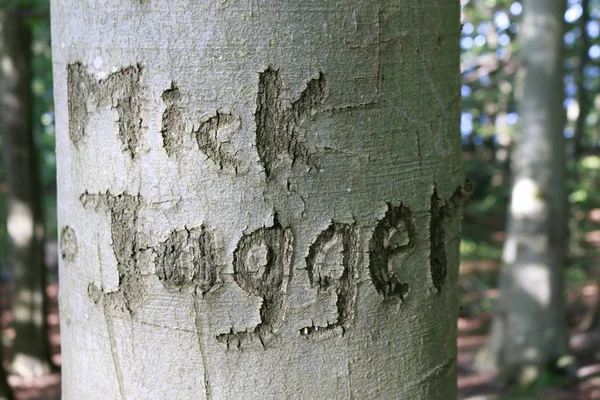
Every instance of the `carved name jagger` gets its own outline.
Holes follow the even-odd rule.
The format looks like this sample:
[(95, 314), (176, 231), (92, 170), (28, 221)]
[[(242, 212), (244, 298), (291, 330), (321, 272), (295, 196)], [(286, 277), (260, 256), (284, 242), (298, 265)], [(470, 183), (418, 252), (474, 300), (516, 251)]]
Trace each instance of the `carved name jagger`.
[(390, 205), (385, 215), (376, 225), (369, 245), (369, 268), (372, 281), (378, 292), (386, 298), (397, 298), (404, 302), (409, 290), (408, 284), (402, 282), (397, 270), (394, 266), (394, 256), (407, 252), (416, 246), (416, 228), (411, 211), (402, 205), (395, 207)]
[(214, 240), (212, 234), (204, 225), (199, 228), (195, 228), (173, 231), (165, 242), (158, 245), (155, 251), (157, 255), (156, 260), (156, 274), (165, 287), (172, 290), (205, 293), (215, 284), (217, 277), (217, 264)]
[(310, 248), (306, 261), (308, 274), (311, 286), (319, 289), (319, 291), (337, 296), (337, 308), (338, 314), (337, 321), (332, 322), (325, 326), (316, 326), (306, 327), (300, 330), (301, 334), (307, 336), (327, 336), (328, 332), (340, 327), (342, 334), (350, 325), (354, 317), (354, 309), (356, 298), (356, 277), (359, 252), (356, 233), (352, 225), (339, 223), (332, 223), (327, 229), (321, 232)]
[[(144, 202), (140, 196), (134, 196), (126, 193), (115, 195), (108, 192), (101, 194), (91, 194), (86, 192), (80, 196), (80, 201), (85, 208), (96, 212), (109, 212), (111, 217), (111, 230), (112, 246), (117, 262), (119, 282), (119, 288), (116, 292), (104, 293), (113, 308), (125, 310), (131, 313), (143, 302), (147, 295), (138, 264), (138, 257), (140, 250), (137, 233), (137, 224), (138, 212)], [(88, 288), (88, 292), (98, 293), (99, 288)]]
[(245, 291), (262, 298), (263, 302), (260, 312), (261, 322), (253, 332), (223, 334), (216, 337), (219, 341), (226, 343), (228, 347), (241, 347), (244, 341), (258, 338), (264, 345), (269, 338), (278, 331), (283, 320), (283, 301), (287, 286), (291, 278), (291, 262), (293, 247), (291, 230), (284, 228), (275, 220), (273, 227), (261, 228), (241, 238), (234, 253), (233, 265), (235, 282)]
[(118, 124), (119, 130), (118, 136), (123, 144), (124, 151), (134, 158), (139, 149), (142, 125), (141, 110), (143, 92), (141, 82), (142, 69), (139, 65), (125, 68), (111, 74), (106, 79), (98, 81), (90, 74), (81, 63), (69, 64), (67, 68), (69, 130), (70, 140), (76, 145), (86, 134), (86, 127), (90, 113), (90, 107), (96, 109), (100, 107), (109, 106), (117, 111), (119, 118)]
[[(172, 231), (166, 240), (151, 248), (140, 248), (137, 227), (138, 212), (143, 207), (143, 198), (125, 193), (116, 195), (110, 193), (92, 194), (86, 192), (79, 198), (86, 209), (110, 214), (112, 246), (117, 262), (119, 282), (118, 290), (108, 293), (90, 283), (87, 294), (96, 303), (104, 299), (104, 306), (133, 313), (148, 296), (140, 268), (138, 258), (142, 251), (153, 251), (156, 275), (166, 289), (204, 296), (218, 281), (218, 267), (216, 247), (212, 231), (206, 226)], [(233, 254), (233, 279), (243, 291), (263, 299), (260, 311), (261, 322), (250, 331), (219, 334), (215, 338), (229, 348), (242, 348), (246, 343), (259, 342), (264, 346), (277, 335), (284, 321), (284, 302), (288, 286), (292, 278), (293, 237), (291, 229), (282, 227), (275, 216), (273, 226), (260, 228), (241, 237)], [(358, 230), (354, 225), (332, 222), (329, 227), (320, 233), (310, 247), (306, 261), (308, 277), (312, 287), (318, 289), (318, 296), (336, 296), (337, 319), (321, 325), (308, 326), (301, 329), (299, 334), (310, 338), (326, 338), (343, 333), (351, 327), (354, 318), (361, 251), (359, 244)], [(417, 234), (413, 213), (406, 207), (388, 205), (387, 213), (375, 225), (369, 245), (369, 271), (372, 284), (384, 298), (405, 301), (409, 288), (398, 271), (401, 261), (398, 257), (415, 249)], [(431, 240), (430, 271), (434, 287), (440, 292), (447, 276), (446, 227), (451, 217), (457, 223), (460, 209), (470, 194), (471, 187), (459, 187), (452, 197), (444, 201), (434, 192), (431, 198), (430, 236)], [(61, 231), (61, 250), (64, 261), (72, 261), (76, 253), (74, 230), (66, 225)]]
[(256, 144), (259, 156), (265, 170), (267, 177), (269, 177), (278, 158), (283, 154), (289, 155), (293, 164), (299, 160), (310, 166), (315, 166), (314, 155), (310, 153), (308, 148), (305, 144), (301, 129), (303, 124), (317, 112), (325, 97), (326, 91), (326, 84), (324, 75), (320, 74), (318, 79), (313, 79), (309, 81), (305, 90), (301, 93), (300, 98), (287, 107), (285, 101), (283, 82), (278, 71), (269, 68), (260, 74), (257, 101), (257, 108), (255, 113), (256, 133)]

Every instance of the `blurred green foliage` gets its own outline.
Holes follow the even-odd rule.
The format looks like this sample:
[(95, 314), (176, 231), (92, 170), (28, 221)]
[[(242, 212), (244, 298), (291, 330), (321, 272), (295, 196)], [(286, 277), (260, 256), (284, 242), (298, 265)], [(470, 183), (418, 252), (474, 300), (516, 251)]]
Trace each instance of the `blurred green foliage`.
[[(52, 74), (49, 9), (49, 0), (0, 0), (0, 12), (11, 7), (19, 7), (27, 18), (32, 31), (32, 47), (31, 45), (33, 78), (31, 85), (33, 96), (34, 139), (38, 149), (40, 176), (43, 185), (42, 189), (46, 224), (47, 240), (55, 241), (57, 233), (56, 212), (56, 180), (55, 139)], [(6, 223), (5, 171), (2, 162), (0, 162), (0, 268), (6, 267), (7, 257), (9, 253)], [(0, 125), (0, 147), (2, 144), (2, 138)], [(0, 39), (0, 54), (2, 50), (2, 44)], [(0, 84), (2, 78), (0, 73)], [(0, 32), (2, 28), (0, 24)]]
[[(491, 236), (504, 230), (504, 220), (510, 195), (510, 153), (519, 125), (518, 107), (519, 25), (523, 9), (520, 1), (506, 0), (461, 0), (463, 8), (461, 44), (462, 102), (461, 134), (463, 139), (465, 173), (474, 183), (476, 189), (470, 204), (466, 207), (461, 252), (464, 261), (490, 260), (501, 263), (502, 240), (492, 240)], [(600, 208), (600, 162), (599, 133), (600, 78), (600, 0), (568, 0), (565, 16), (565, 89), (564, 106), (568, 122), (565, 128), (566, 150), (570, 156), (568, 189), (571, 212), (569, 246), (571, 252), (566, 271), (567, 282), (581, 283), (585, 276), (595, 279), (598, 274), (596, 264), (600, 259), (598, 249), (590, 244), (590, 234), (600, 229), (600, 218), (597, 223), (588, 216), (596, 208)], [(576, 157), (572, 155), (574, 131), (578, 117), (583, 120), (583, 155)], [(580, 117), (578, 100), (588, 99), (593, 107), (584, 108)], [(584, 13), (582, 6), (587, 6), (588, 14)]]

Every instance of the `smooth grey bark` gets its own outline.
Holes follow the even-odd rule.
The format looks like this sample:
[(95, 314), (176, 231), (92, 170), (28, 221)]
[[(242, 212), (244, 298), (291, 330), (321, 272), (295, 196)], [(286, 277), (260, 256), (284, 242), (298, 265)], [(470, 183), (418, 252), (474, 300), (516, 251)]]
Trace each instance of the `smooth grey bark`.
[(523, 92), (520, 100), (521, 128), (515, 144), (512, 166), (513, 183), (500, 283), (500, 294), (487, 351), (481, 354), (481, 364), (496, 367), (503, 379), (535, 380), (541, 371), (567, 353), (567, 336), (563, 294), (563, 269), (565, 260), (567, 204), (565, 190), (565, 150), (563, 132), (564, 123), (563, 96), (563, 21), (565, 6), (564, 0), (525, 0), (524, 5), (524, 19), (521, 26), (520, 39), (523, 45)]
[(63, 399), (392, 399), (451, 399), (456, 397), (456, 336), (459, 223), (464, 195), (459, 128), (459, 4), (452, 0), (422, 1), (260, 1), (156, 0), (134, 1), (56, 0), (52, 2), (52, 31), (57, 137)]
[(12, 297), (13, 309), (13, 323), (16, 333), (13, 343), (14, 357), (11, 367), (14, 373), (24, 376), (39, 376), (50, 372), (50, 357), (45, 315), (45, 272), (43, 250), (44, 233), (40, 185), (36, 149), (33, 138), (31, 76), (31, 34), (24, 15), (25, 10), (18, 8), (9, 8), (3, 12), (2, 27), (3, 50), (2, 55), (2, 146), (4, 163), (7, 179), (7, 221), (11, 252), (10, 259), (14, 280)]

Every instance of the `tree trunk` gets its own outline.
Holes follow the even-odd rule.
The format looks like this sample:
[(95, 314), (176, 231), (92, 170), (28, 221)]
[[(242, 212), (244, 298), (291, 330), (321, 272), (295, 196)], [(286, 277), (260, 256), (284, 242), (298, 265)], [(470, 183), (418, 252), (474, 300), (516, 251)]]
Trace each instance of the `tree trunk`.
[(456, 397), (456, 336), (459, 223), (463, 194), (459, 122), (459, 4), (452, 0), (439, 0), (433, 5), (414, 0), (398, 5), (394, 0), (336, 2), (135, 0), (128, 1), (55, 0), (52, 4), (58, 171), (63, 392), (64, 399), (189, 399), (380, 398), (449, 399)]
[(572, 157), (576, 162), (582, 154), (585, 148), (586, 136), (586, 121), (589, 114), (590, 106), (589, 96), (585, 87), (585, 68), (588, 64), (589, 60), (590, 39), (587, 32), (587, 25), (590, 20), (589, 7), (590, 7), (589, 0), (581, 0), (582, 14), (579, 19), (579, 27), (581, 31), (579, 59), (579, 63), (577, 71), (577, 101), (579, 109), (579, 113), (576, 122), (573, 139), (573, 148)]
[(14, 398), (12, 391), (8, 383), (6, 378), (6, 374), (3, 368), (0, 368), (0, 400), (13, 400)]
[[(6, 373), (3, 366), (1, 364), (0, 367), (0, 400), (13, 400), (14, 398), (12, 391), (8, 383)], [(0, 347), (0, 359), (1, 359), (3, 351), (2, 347), (1, 349)]]
[(520, 106), (522, 124), (512, 159), (513, 188), (508, 217), (507, 235), (503, 257), (504, 264), (500, 281), (500, 296), (490, 338), (491, 362), (501, 373), (502, 378), (527, 380), (536, 378), (543, 368), (550, 365), (566, 352), (567, 335), (563, 299), (562, 275), (565, 258), (565, 236), (567, 207), (565, 191), (565, 152), (563, 132), (564, 123), (562, 69), (563, 20), (565, 0), (526, 0), (524, 4), (524, 18), (521, 30), (524, 86)]
[(32, 117), (31, 68), (31, 34), (22, 10), (18, 8), (6, 9), (2, 22), (3, 42), (2, 69), (3, 153), (7, 181), (8, 228), (11, 250), (10, 264), (14, 275), (14, 281), (12, 297), (13, 307), (13, 323), (16, 333), (13, 343), (14, 359), (12, 365), (13, 373), (25, 376), (38, 376), (48, 373), (50, 365), (49, 348), (45, 315), (45, 272), (43, 252), (43, 239), (44, 235), (40, 184), (36, 150), (33, 137)]

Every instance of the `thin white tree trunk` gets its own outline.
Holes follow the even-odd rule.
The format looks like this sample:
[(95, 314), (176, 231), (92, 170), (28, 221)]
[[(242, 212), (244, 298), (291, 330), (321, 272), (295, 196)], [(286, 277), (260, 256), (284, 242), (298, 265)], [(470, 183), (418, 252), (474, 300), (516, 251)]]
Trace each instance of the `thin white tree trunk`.
[(564, 0), (525, 0), (524, 5), (524, 20), (521, 27), (523, 88), (520, 109), (522, 122), (512, 161), (513, 184), (500, 285), (501, 294), (490, 340), (491, 358), (487, 361), (496, 367), (505, 379), (516, 378), (531, 383), (545, 367), (553, 367), (558, 358), (566, 354), (567, 335), (562, 283), (566, 241), (565, 233), (567, 210), (565, 187), (564, 111), (562, 107), (563, 95), (563, 59), (562, 55)]
[(282, 1), (54, 0), (52, 4), (60, 228), (61, 329), (63, 350), (63, 395), (65, 399), (392, 399), (450, 399), (456, 396), (456, 356), (457, 276), (462, 174), (458, 129), (459, 111), (458, 69), (459, 5), (453, 0), (421, 1)]

